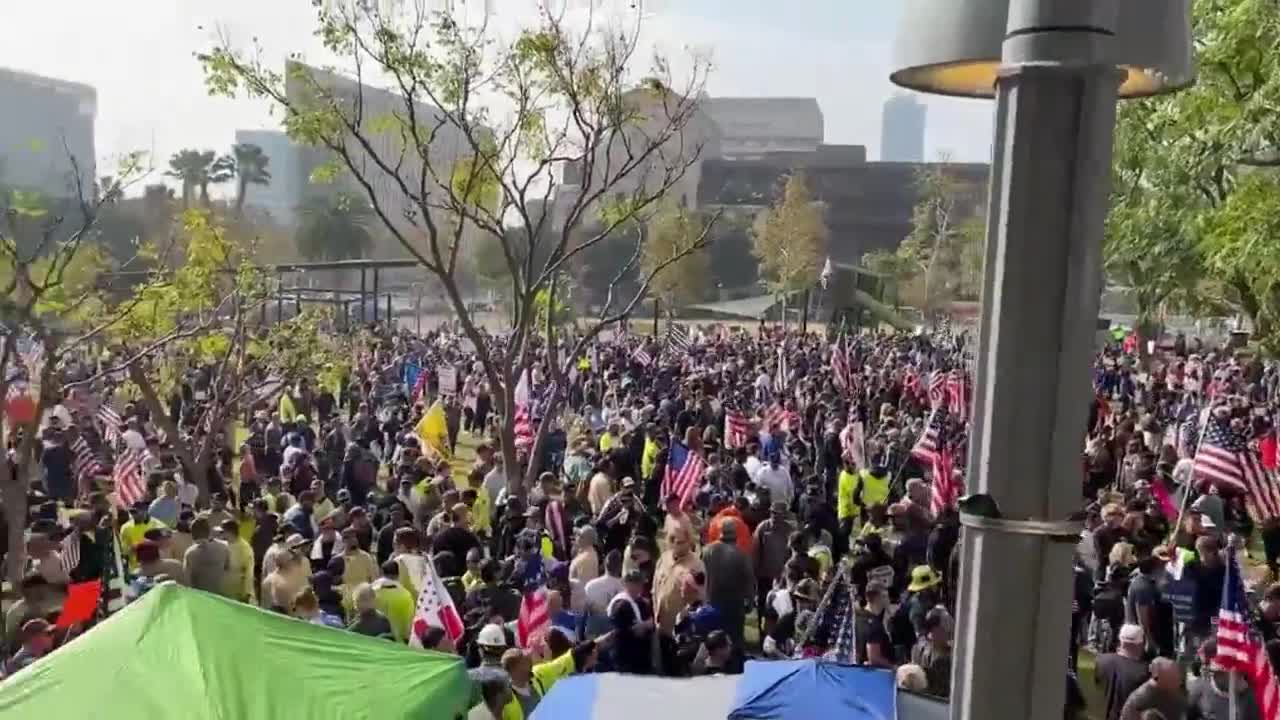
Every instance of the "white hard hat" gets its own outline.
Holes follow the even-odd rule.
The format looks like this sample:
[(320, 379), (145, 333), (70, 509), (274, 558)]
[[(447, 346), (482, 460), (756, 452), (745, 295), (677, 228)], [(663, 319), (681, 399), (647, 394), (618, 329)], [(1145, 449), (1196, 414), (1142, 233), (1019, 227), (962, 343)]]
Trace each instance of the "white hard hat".
[(507, 643), (506, 639), (506, 635), (501, 625), (491, 623), (484, 626), (477, 635), (476, 641), (478, 645), (489, 647), (500, 648), (506, 647)]

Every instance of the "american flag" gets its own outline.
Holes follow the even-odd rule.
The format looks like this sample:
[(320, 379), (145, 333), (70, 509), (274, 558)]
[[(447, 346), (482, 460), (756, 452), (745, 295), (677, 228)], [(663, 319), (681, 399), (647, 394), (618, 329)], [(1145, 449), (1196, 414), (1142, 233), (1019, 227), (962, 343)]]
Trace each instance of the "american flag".
[(1263, 487), (1267, 482), (1264, 471), (1257, 453), (1249, 448), (1243, 434), (1231, 427), (1230, 419), (1211, 415), (1205, 427), (1205, 435), (1194, 457), (1194, 475), (1203, 483), (1211, 484), (1243, 494), (1250, 494), (1256, 488)]
[(752, 426), (746, 415), (736, 410), (726, 410), (725, 419), (725, 446), (729, 448), (745, 447), (752, 433)]
[(457, 641), (464, 633), (464, 624), (450, 594), (430, 562), (422, 563), (424, 570), (424, 575), (418, 596), (409, 644), (415, 647), (421, 647), (421, 637), (429, 627), (439, 627), (446, 631), (451, 640)]
[(80, 538), (81, 534), (78, 529), (73, 528), (62, 540), (60, 546), (61, 567), (65, 573), (69, 574), (75, 570), (80, 564)]
[(930, 406), (936, 408), (942, 405), (947, 398), (948, 392), (948, 374), (940, 370), (935, 370), (930, 374), (927, 393)]
[(854, 390), (855, 380), (843, 336), (832, 348), (830, 361), (835, 387), (849, 394)]
[(968, 375), (964, 370), (954, 369), (947, 376), (945, 388), (948, 408), (951, 414), (963, 422), (968, 420), (970, 411), (970, 387)]
[(530, 413), (530, 399), (529, 374), (526, 369), (522, 374), (513, 393), (514, 405), (514, 428), (515, 444), (517, 449), (527, 449), (532, 447), (534, 439), (534, 430)]
[(1275, 720), (1280, 717), (1280, 686), (1271, 667), (1265, 645), (1252, 632), (1244, 587), (1236, 559), (1229, 557), (1217, 625), (1217, 652), (1214, 661), (1226, 671), (1238, 671), (1247, 679), (1265, 720)]
[(87, 442), (83, 436), (77, 436), (69, 448), (74, 455), (73, 470), (81, 488), (87, 492), (93, 486), (93, 477), (102, 472), (103, 469)]
[(668, 351), (674, 352), (682, 354), (690, 352), (694, 346), (688, 332), (682, 325), (673, 322), (668, 325), (666, 338)]
[(654, 360), (644, 345), (639, 345), (631, 356), (638, 363), (643, 366), (649, 366)]
[(526, 560), (523, 575), (521, 604), (519, 609), (516, 632), (518, 645), (523, 648), (527, 648), (549, 629), (551, 620), (547, 605), (547, 592), (540, 553), (535, 553)]
[(780, 404), (775, 404), (766, 411), (763, 418), (768, 428), (781, 430), (785, 432), (798, 432), (801, 424), (799, 413), (789, 410)]
[(704, 460), (695, 452), (691, 451), (681, 443), (675, 441), (670, 448), (664, 477), (661, 486), (661, 494), (664, 499), (673, 495), (679, 496), (682, 507), (690, 507), (707, 466)]
[(105, 402), (100, 404), (95, 414), (96, 419), (103, 425), (103, 436), (106, 441), (113, 445), (119, 442), (121, 436), (120, 427), (123, 421), (120, 415)]
[(962, 492), (962, 485), (955, 476), (954, 463), (957, 452), (956, 448), (944, 442), (941, 449), (934, 456), (932, 467), (933, 481), (931, 491), (931, 509), (935, 517), (946, 510), (956, 506)]
[(903, 376), (902, 383), (903, 393), (914, 396), (919, 392), (920, 382), (918, 374), (910, 370)]
[(146, 493), (146, 484), (143, 474), (142, 466), (148, 455), (147, 451), (133, 448), (128, 448), (117, 457), (113, 473), (113, 478), (115, 489), (115, 496), (118, 506), (126, 508), (143, 499)]
[(937, 459), (937, 455), (941, 452), (945, 438), (946, 412), (945, 408), (937, 408), (931, 413), (925, 429), (911, 450), (911, 455), (922, 464), (933, 466)]

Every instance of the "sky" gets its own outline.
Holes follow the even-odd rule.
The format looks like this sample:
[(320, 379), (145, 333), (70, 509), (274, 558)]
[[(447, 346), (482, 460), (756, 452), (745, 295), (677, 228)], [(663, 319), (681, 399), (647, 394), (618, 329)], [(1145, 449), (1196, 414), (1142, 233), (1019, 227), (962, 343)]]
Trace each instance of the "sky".
[[(314, 18), (310, 0), (0, 0), (0, 18), (7, 29), (0, 45), (0, 66), (88, 84), (97, 88), (96, 142), (100, 168), (107, 171), (124, 152), (148, 151), (157, 167), (163, 167), (172, 152), (189, 147), (227, 151), (237, 129), (277, 128), (268, 104), (241, 99), (210, 98), (204, 90), (202, 70), (193, 53), (211, 48), (222, 35), (243, 48), (256, 40), (268, 61), (299, 51), (308, 62), (323, 64), (329, 61), (313, 36)], [(642, 31), (642, 43), (678, 60), (692, 49), (710, 53), (713, 65), (706, 89), (711, 96), (769, 96), (816, 97), (824, 114), (826, 143), (866, 144), (870, 160), (878, 157), (882, 103), (899, 91), (888, 80), (892, 44), (898, 21), (899, 3), (885, 0), (651, 0)], [(927, 106), (926, 157), (932, 160), (944, 154), (957, 161), (986, 162), (991, 149), (991, 102), (920, 96)], [(538, 0), (489, 0), (499, 27), (513, 28), (533, 17)], [(553, 0), (580, 6), (586, 3), (627, 4), (634, 0)]]

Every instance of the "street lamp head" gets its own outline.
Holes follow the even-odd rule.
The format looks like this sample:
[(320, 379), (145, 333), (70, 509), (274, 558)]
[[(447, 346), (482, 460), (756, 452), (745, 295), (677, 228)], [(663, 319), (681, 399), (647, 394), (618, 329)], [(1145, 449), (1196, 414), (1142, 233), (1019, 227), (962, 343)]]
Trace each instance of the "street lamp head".
[(993, 98), (1003, 53), (1013, 64), (1043, 62), (1091, 64), (1106, 61), (1124, 72), (1119, 92), (1121, 98), (1144, 97), (1178, 89), (1193, 83), (1189, 0), (1073, 0), (1055, 3), (1044, 0), (905, 0), (895, 44), (891, 81), (902, 87), (934, 94), (980, 98)]

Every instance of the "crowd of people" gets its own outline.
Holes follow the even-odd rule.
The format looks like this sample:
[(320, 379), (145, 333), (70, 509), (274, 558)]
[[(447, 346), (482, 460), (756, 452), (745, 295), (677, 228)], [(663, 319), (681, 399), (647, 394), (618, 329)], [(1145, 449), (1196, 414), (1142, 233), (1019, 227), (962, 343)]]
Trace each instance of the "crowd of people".
[[(964, 457), (970, 414), (972, 341), (954, 330), (890, 334), (829, 329), (823, 334), (673, 325), (661, 338), (616, 332), (587, 342), (581, 358), (538, 347), (515, 389), (513, 452), (503, 452), (503, 398), (466, 340), (444, 327), (422, 336), (376, 328), (365, 335), (339, 387), (297, 377), (244, 411), (244, 442), (237, 447), (222, 433), (206, 482), (194, 483), (142, 401), (101, 391), (113, 413), (52, 413), (42, 425), (41, 473), (33, 488), (27, 546), (29, 571), (6, 614), (4, 674), (16, 673), (66, 641), (52, 626), (73, 583), (120, 574), (126, 601), (167, 580), (314, 623), (461, 656), (476, 679), (476, 720), (527, 718), (555, 681), (574, 673), (604, 671), (681, 677), (741, 672), (745, 660), (817, 657), (893, 670), (901, 688), (947, 699), (950, 690)], [(1247, 677), (1216, 646), (1224, 583), (1232, 570), (1252, 588), (1280, 565), (1280, 492), (1274, 492), (1277, 369), (1252, 357), (1179, 340), (1149, 356), (1118, 342), (1097, 354), (1081, 477), (1083, 533), (1076, 554), (1066, 717), (1082, 717), (1085, 702), (1076, 673), (1081, 647), (1097, 656), (1096, 680), (1106, 720), (1223, 718), (1229, 689), (1239, 694), (1235, 720), (1263, 718)], [(110, 486), (77, 478), (86, 451), (106, 470), (131, 448), (143, 449), (143, 494), (125, 508)], [(196, 435), (211, 369), (191, 365), (168, 404), (172, 423)], [(1265, 587), (1252, 619), (1267, 641), (1280, 629), (1280, 585)], [(422, 599), (443, 587), (432, 614), (424, 616)]]

